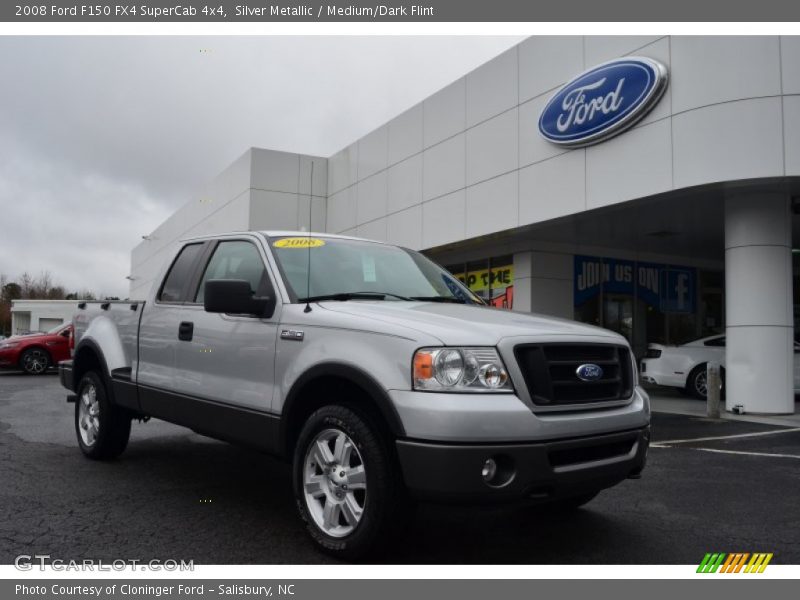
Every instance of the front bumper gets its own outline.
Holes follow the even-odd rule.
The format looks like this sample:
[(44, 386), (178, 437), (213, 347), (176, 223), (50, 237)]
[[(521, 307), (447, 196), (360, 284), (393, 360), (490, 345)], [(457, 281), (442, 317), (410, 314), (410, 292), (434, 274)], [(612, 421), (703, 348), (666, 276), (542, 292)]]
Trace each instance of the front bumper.
[[(533, 443), (491, 444), (453, 444), (397, 440), (397, 450), (406, 485), (417, 498), (439, 501), (465, 503), (544, 501), (596, 492), (614, 485), (627, 478), (638, 476), (644, 468), (650, 439), (650, 426), (608, 434)], [(491, 458), (502, 467), (502, 476), (491, 485), (486, 483), (482, 474), (483, 465)]]
[(403, 425), (407, 438), (436, 443), (473, 444), (495, 444), (516, 443), (523, 444), (531, 442), (578, 438), (643, 428), (650, 423), (650, 409), (648, 393), (640, 387), (636, 387), (629, 403), (611, 408), (595, 408), (588, 410), (569, 410), (562, 412), (535, 412), (515, 394), (442, 393), (394, 390), (388, 392)]
[(6, 350), (0, 350), (0, 368), (14, 368), (18, 367), (18, 355), (11, 348)]
[(59, 379), (63, 387), (71, 391), (74, 391), (73, 380), (73, 360), (66, 360), (58, 363), (58, 367)]

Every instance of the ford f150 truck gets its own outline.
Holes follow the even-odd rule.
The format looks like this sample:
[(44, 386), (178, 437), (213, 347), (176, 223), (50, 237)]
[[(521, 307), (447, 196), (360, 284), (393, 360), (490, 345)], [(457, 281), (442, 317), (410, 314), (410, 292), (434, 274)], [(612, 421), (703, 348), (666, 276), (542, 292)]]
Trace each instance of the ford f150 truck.
[(346, 558), (358, 558), (407, 524), (409, 509), (418, 499), (467, 503), (524, 502), (579, 507), (605, 488), (641, 475), (649, 443), (650, 400), (638, 384), (635, 360), (626, 340), (613, 332), (569, 321), (491, 308), (453, 276), (418, 252), (382, 243), (335, 235), (285, 232), (245, 232), (182, 241), (145, 301), (82, 304), (74, 315), (74, 360), (59, 363), (60, 377), (75, 403), (75, 425), (79, 447), (88, 458), (108, 459), (121, 455), (128, 442), (132, 419), (152, 417), (183, 425), (210, 437), (251, 446), (291, 461), (297, 506), (311, 536), (324, 550)]

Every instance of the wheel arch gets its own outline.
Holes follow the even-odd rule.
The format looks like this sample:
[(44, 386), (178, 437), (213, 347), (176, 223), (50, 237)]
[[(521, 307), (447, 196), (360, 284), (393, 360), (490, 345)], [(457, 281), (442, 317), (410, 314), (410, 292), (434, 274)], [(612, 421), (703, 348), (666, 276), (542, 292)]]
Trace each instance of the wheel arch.
[(83, 339), (78, 345), (75, 350), (73, 360), (73, 391), (77, 392), (81, 380), (86, 373), (90, 371), (96, 371), (101, 378), (105, 386), (105, 392), (109, 399), (113, 402), (113, 389), (110, 384), (110, 374), (103, 354), (98, 345), (92, 339)]
[[(296, 442), (303, 425), (308, 417), (317, 409), (330, 404), (339, 403), (354, 408), (373, 420), (388, 433), (395, 437), (404, 437), (405, 433), (401, 420), (386, 390), (370, 375), (357, 367), (341, 363), (330, 362), (316, 365), (304, 373), (294, 382), (287, 395), (282, 409), (278, 447), (285, 457), (291, 457)], [(325, 392), (325, 396), (320, 398), (317, 394)], [(343, 397), (347, 392), (352, 395)]]

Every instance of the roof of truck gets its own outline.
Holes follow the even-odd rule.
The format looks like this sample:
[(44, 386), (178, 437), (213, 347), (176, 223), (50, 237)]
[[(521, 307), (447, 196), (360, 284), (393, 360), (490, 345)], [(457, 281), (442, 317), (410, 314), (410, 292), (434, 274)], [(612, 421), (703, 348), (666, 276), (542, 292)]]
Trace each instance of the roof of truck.
[(319, 232), (311, 232), (284, 230), (260, 230), (256, 231), (235, 231), (216, 234), (210, 234), (182, 239), (182, 242), (201, 239), (211, 239), (224, 236), (259, 233), (269, 237), (320, 237), (340, 239), (365, 241), (383, 244), (384, 242), (359, 237)]

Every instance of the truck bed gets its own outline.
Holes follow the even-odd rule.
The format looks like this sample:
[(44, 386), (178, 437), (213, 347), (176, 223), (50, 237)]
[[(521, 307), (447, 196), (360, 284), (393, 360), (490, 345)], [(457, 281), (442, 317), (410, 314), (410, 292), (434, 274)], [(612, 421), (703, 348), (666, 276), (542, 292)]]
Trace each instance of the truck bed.
[(79, 304), (78, 309), (73, 318), (75, 341), (76, 348), (91, 324), (92, 337), (99, 337), (112, 334), (119, 337), (121, 344), (122, 360), (113, 361), (118, 365), (121, 361), (125, 367), (131, 368), (135, 367), (138, 355), (138, 329), (145, 302), (141, 301), (86, 301)]

